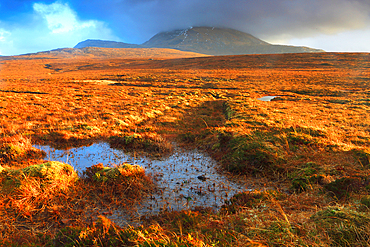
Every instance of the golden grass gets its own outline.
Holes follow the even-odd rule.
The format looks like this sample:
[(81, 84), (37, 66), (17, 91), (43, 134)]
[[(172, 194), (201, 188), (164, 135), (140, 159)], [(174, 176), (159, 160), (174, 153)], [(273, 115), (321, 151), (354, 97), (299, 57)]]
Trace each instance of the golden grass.
[[(31, 147), (35, 143), (63, 147), (84, 145), (101, 139), (121, 148), (149, 151), (153, 154), (163, 154), (171, 151), (171, 141), (176, 139), (182, 145), (196, 146), (210, 153), (220, 163), (220, 168), (255, 181), (260, 189), (271, 187), (272, 191), (256, 191), (250, 194), (236, 196), (217, 214), (203, 209), (165, 214), (146, 220), (143, 227), (120, 229), (102, 217), (93, 224), (99, 214), (118, 206), (129, 208), (132, 202), (150, 193), (152, 186), (148, 177), (141, 172), (133, 184), (120, 183), (123, 193), (119, 193), (108, 183), (94, 183), (88, 179), (81, 179), (73, 184), (65, 183), (65, 189), (58, 190), (42, 187), (43, 179), (25, 176), (22, 190), (0, 194), (1, 237), (8, 243), (16, 244), (20, 233), (26, 237), (22, 244), (57, 245), (71, 243), (89, 246), (116, 244), (126, 245), (219, 246), (369, 246), (368, 224), (358, 219), (369, 217), (367, 198), (369, 192), (370, 148), (369, 53), (331, 53), (203, 57), (149, 60), (150, 57), (134, 58), (121, 58), (116, 56), (120, 51), (98, 50), (99, 55), (80, 55), (62, 57), (51, 54), (43, 54), (6, 58), (1, 58), (0, 119), (0, 166), (6, 169), (19, 169), (42, 163), (42, 153)], [(256, 99), (268, 95), (282, 96), (270, 102), (263, 102)], [(338, 221), (327, 220), (332, 213)], [(108, 58), (109, 52), (118, 53)], [(101, 167), (94, 168), (93, 176)], [(338, 208), (344, 212), (338, 216)], [(337, 238), (342, 234), (346, 239)]]

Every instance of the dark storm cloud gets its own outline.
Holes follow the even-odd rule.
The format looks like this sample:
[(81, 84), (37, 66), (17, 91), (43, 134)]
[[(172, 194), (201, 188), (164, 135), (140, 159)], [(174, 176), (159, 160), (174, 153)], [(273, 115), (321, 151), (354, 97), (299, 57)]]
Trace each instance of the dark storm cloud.
[[(0, 54), (16, 54), (62, 47), (72, 47), (82, 40), (91, 39), (106, 39), (134, 43), (142, 43), (146, 41), (158, 32), (184, 28), (192, 26), (211, 26), (232, 28), (249, 33), (269, 42), (289, 43), (293, 39), (301, 45), (307, 45), (308, 41), (317, 48), (321, 48), (321, 42), (316, 37), (323, 39), (330, 38), (326, 40), (327, 44), (334, 47), (334, 43), (340, 44), (344, 42), (332, 38), (329, 34), (341, 33), (341, 39), (350, 40), (348, 48), (339, 48), (343, 50), (363, 49), (367, 47), (370, 36), (370, 0), (364, 0), (195, 0), (11, 0), (0, 0)], [(350, 34), (342, 32), (354, 31)], [(357, 35), (355, 40), (353, 34)]]
[(103, 20), (107, 20), (117, 34), (128, 41), (144, 42), (157, 32), (192, 26), (216, 26), (233, 28), (250, 33), (263, 38), (282, 37), (290, 38), (295, 37), (305, 37), (321, 33), (329, 34), (369, 26), (370, 1), (366, 0), (276, 0), (205, 0), (201, 1), (197, 0), (126, 0), (104, 1), (98, 0), (86, 1), (76, 1), (71, 3), (81, 15), (91, 18), (95, 17)]

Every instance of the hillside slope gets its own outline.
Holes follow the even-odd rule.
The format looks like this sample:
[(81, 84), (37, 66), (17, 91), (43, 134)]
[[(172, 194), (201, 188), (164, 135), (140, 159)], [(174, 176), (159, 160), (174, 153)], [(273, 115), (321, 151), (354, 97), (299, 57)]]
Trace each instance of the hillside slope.
[(197, 53), (165, 48), (127, 48), (123, 49), (117, 48), (86, 47), (85, 47), (83, 48), (64, 48), (47, 51), (40, 52), (21, 55), (17, 56), (13, 56), (3, 57), (9, 60), (24, 59), (47, 58), (68, 58), (72, 59), (95, 58), (100, 59), (102, 58), (107, 59), (111, 58), (132, 59), (167, 59), (182, 58), (203, 57), (207, 55)]

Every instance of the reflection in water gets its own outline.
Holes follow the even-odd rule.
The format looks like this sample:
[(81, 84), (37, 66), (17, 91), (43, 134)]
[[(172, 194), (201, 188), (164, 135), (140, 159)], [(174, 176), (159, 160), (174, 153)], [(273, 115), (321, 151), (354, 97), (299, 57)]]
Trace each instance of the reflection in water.
[[(166, 158), (160, 159), (152, 159), (144, 156), (138, 157), (127, 154), (123, 151), (110, 148), (108, 143), (96, 143), (90, 146), (76, 148), (72, 148), (68, 150), (56, 150), (46, 146), (34, 146), (43, 150), (47, 153), (46, 159), (59, 161), (67, 163), (71, 165), (80, 173), (87, 167), (100, 163), (105, 165), (127, 163), (139, 165), (145, 168), (147, 174), (152, 174), (156, 181), (159, 189), (151, 198), (146, 199), (137, 209), (137, 215), (148, 215), (157, 213), (163, 210), (176, 210), (189, 209), (199, 206), (211, 207), (217, 209), (223, 204), (225, 199), (228, 199), (236, 193), (247, 190), (247, 184), (233, 179), (219, 172), (215, 168), (217, 163), (207, 155), (196, 150), (184, 150), (177, 147), (172, 155)], [(124, 225), (127, 217), (122, 216), (118, 213), (110, 217), (113, 220), (118, 224)]]

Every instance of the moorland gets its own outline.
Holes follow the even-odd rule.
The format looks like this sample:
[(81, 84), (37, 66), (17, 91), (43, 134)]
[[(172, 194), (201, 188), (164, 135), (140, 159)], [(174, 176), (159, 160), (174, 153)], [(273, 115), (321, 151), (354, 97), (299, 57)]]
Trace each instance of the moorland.
[[(6, 246), (370, 246), (370, 53), (321, 53), (218, 56), (211, 56), (165, 49), (136, 50), (132, 49), (85, 48), (59, 50), (48, 52), (0, 58), (0, 240)], [(251, 181), (256, 189), (238, 194), (226, 201), (220, 210), (216, 211), (205, 207), (173, 212), (169, 211), (143, 218), (140, 226), (120, 227), (106, 217), (114, 210), (121, 208), (129, 210), (131, 205), (151, 195), (156, 188), (156, 182), (140, 167), (130, 163), (106, 168), (99, 164), (92, 164), (81, 177), (69, 164), (44, 160), (46, 154), (33, 145), (38, 144), (64, 149), (88, 145), (103, 141), (116, 148), (161, 157), (172, 153), (174, 143), (188, 149), (198, 148), (217, 161), (219, 170), (238, 178)], [(279, 96), (270, 101), (257, 100), (264, 96)]]

